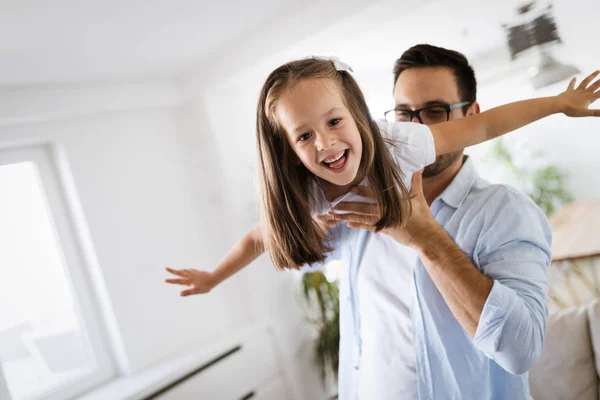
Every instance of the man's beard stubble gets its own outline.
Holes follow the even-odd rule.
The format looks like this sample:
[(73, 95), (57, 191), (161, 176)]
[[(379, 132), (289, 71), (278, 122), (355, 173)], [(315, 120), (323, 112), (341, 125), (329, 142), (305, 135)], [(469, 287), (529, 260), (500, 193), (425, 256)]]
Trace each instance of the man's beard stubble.
[(454, 162), (463, 155), (463, 150), (448, 154), (445, 154), (437, 157), (434, 163), (424, 168), (423, 173), (423, 178), (430, 178), (438, 175), (444, 171)]

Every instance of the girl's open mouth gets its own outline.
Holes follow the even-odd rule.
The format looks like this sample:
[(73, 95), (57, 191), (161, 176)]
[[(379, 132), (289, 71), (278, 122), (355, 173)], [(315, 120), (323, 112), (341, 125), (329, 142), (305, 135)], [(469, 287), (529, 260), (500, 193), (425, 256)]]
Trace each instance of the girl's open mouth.
[(323, 165), (334, 172), (339, 172), (343, 171), (345, 166), (346, 166), (349, 153), (348, 149), (344, 150), (344, 151), (327, 158), (326, 160), (322, 161)]

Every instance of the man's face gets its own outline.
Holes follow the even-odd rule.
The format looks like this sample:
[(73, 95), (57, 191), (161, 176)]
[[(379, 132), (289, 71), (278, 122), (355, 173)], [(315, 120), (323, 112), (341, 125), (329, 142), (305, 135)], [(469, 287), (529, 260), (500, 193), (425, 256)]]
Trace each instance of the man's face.
[[(431, 105), (449, 105), (461, 102), (455, 76), (452, 70), (446, 67), (421, 67), (407, 69), (400, 74), (394, 88), (395, 109), (416, 110)], [(423, 173), (424, 178), (436, 176), (445, 170), (454, 162), (462, 156), (463, 149), (454, 153), (437, 156), (435, 163), (426, 167)], [(465, 116), (461, 108), (450, 111), (449, 120), (458, 119)], [(427, 111), (423, 111), (421, 114), (424, 124), (434, 123), (423, 117)], [(475, 107), (471, 106), (468, 114), (475, 112)], [(447, 114), (443, 114), (441, 122), (445, 121)], [(411, 122), (419, 122), (415, 116)]]

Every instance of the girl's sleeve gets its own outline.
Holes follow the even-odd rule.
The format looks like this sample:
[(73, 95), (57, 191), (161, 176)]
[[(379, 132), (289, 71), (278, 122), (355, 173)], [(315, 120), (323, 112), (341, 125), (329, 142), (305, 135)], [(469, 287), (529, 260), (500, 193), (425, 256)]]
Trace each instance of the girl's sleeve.
[(392, 143), (390, 150), (395, 161), (400, 168), (404, 175), (406, 180), (410, 182), (410, 179), (413, 173), (435, 162), (436, 158), (434, 140), (430, 128), (423, 124), (408, 122), (389, 122), (382, 120), (378, 120), (377, 123), (384, 138), (391, 139)]

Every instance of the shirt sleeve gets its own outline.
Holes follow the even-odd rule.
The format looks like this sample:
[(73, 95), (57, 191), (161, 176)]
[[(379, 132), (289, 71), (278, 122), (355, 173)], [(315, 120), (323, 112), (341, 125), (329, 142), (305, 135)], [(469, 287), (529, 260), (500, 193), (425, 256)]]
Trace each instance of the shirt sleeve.
[(493, 286), (482, 311), (474, 339), (474, 343), (486, 356), (495, 361), (510, 374), (521, 374), (527, 372), (541, 355), (546, 332), (547, 302), (548, 281), (547, 270), (551, 260), (551, 231), (547, 219), (543, 213), (532, 201), (521, 194), (510, 192), (506, 196), (500, 196), (498, 207), (488, 207), (494, 212), (487, 215), (489, 220), (478, 242), (474, 257), (474, 261), (484, 275), (494, 280)]
[(408, 122), (388, 122), (384, 120), (378, 120), (377, 123), (384, 138), (391, 139), (392, 142), (390, 150), (397, 164), (408, 181), (413, 173), (435, 162), (436, 156), (433, 136), (429, 127), (423, 124)]

